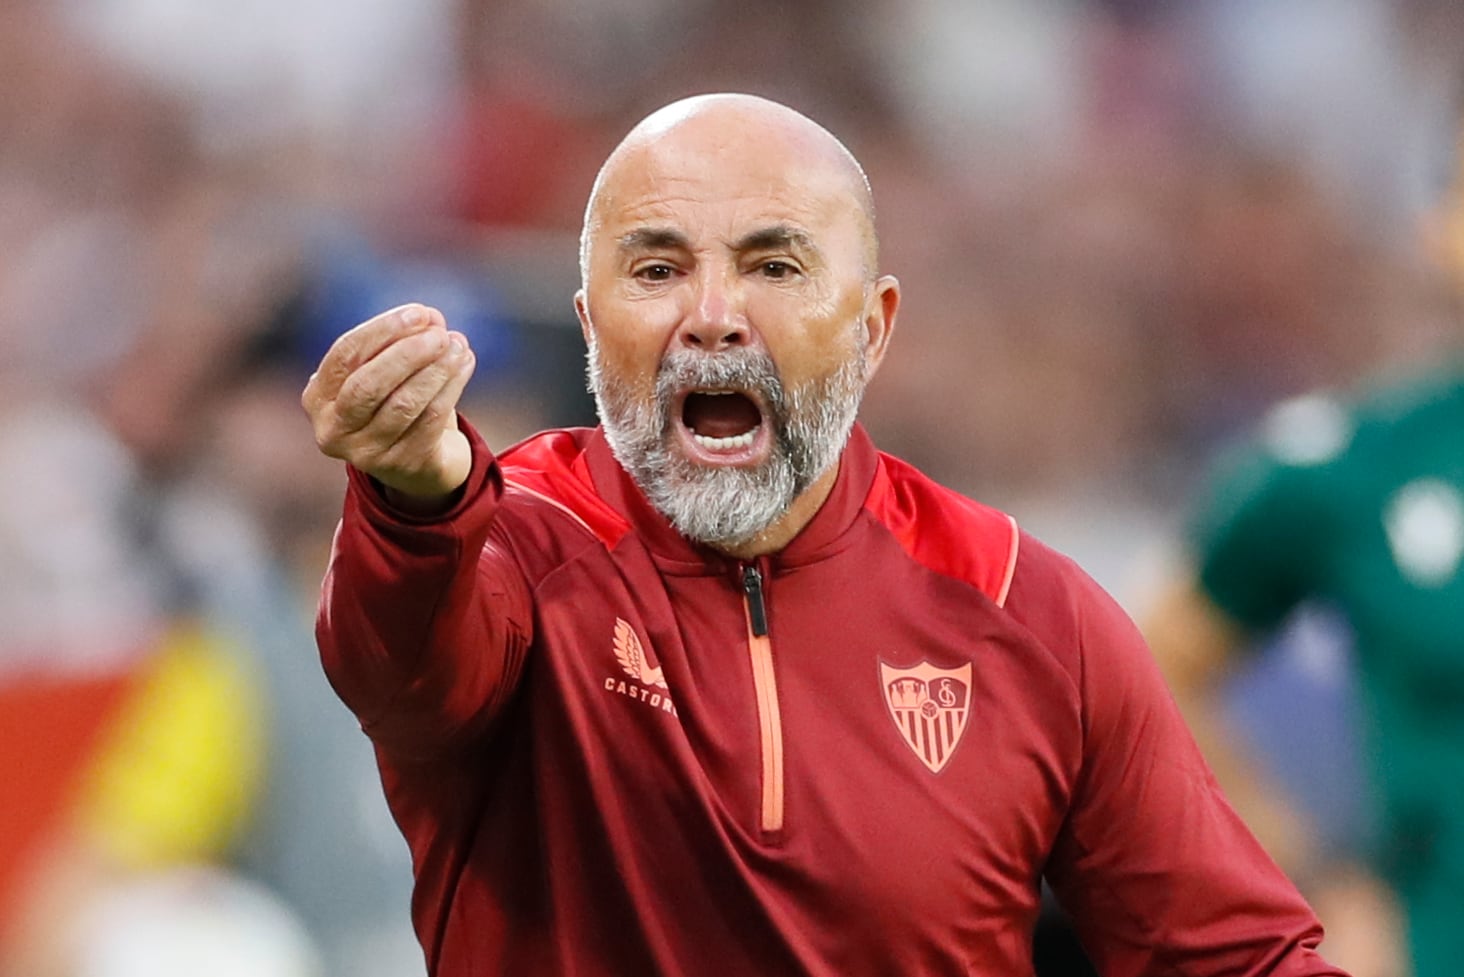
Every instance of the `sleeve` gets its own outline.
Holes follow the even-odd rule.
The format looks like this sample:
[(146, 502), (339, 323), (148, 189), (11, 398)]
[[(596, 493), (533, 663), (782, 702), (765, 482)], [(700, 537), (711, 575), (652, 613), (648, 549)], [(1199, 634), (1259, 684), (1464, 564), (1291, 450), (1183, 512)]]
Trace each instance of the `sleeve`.
[(1322, 564), (1321, 551), (1327, 538), (1325, 481), (1327, 466), (1287, 462), (1266, 448), (1259, 446), (1223, 460), (1216, 468), (1215, 479), (1193, 515), (1188, 528), (1200, 585), (1207, 596), (1233, 619), (1252, 631), (1266, 631), (1280, 624), (1295, 607), (1317, 590), (1316, 569)]
[(473, 447), (472, 469), (461, 499), (450, 511), (430, 519), (408, 517), (387, 506), (379, 487), (360, 471), (350, 469), (342, 519), (337, 529), (317, 611), (316, 634), (324, 669), (334, 689), (380, 748), (423, 758), (474, 741), (487, 732), (516, 687), (531, 637), (531, 605), (526, 584), (495, 521), (504, 489), (496, 460), (470, 423), (459, 420)]
[(1322, 928), (1300, 894), (1267, 855), (1222, 796), (1137, 629), (1118, 605), (1076, 566), (1066, 563), (1064, 592), (1070, 595), (1072, 628), (1081, 706), (1082, 757), (1068, 814), (1047, 867), (1047, 877), (1099, 971), (1110, 977), (1262, 977), (1346, 977), (1317, 954)]

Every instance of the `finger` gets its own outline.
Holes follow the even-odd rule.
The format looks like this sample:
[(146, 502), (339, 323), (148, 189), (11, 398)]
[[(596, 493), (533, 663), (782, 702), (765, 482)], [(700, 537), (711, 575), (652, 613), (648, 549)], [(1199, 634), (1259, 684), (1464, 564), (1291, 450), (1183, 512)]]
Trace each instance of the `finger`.
[(439, 396), (449, 398), (446, 405), (448, 409), (455, 411), (462, 394), (475, 372), (476, 366), (476, 355), (467, 343), (466, 337), (460, 337), (463, 344), (463, 354), (459, 360), (456, 370)]
[(435, 449), (445, 427), (453, 422), (458, 403), (475, 370), (476, 360), (472, 351), (465, 346), (462, 354), (453, 358), (453, 370), (411, 422), (401, 433), (388, 455), (406, 456), (412, 454), (425, 455)]
[(422, 412), (405, 433), (404, 438), (413, 436), (418, 429), (430, 427), (437, 421), (455, 414), (458, 403), (475, 370), (476, 364), (475, 354), (462, 338), (462, 352), (448, 360), (451, 371), (442, 387), (436, 392)]
[[(370, 440), (385, 450), (395, 443), (420, 416), (444, 386), (451, 382), (465, 360), (471, 358), (465, 337), (456, 333), (443, 333), (421, 338), (442, 342), (441, 352), (435, 357), (413, 363), (416, 367), (380, 401), (371, 417), (360, 424), (355, 441)], [(387, 350), (382, 357), (392, 354), (394, 350)]]
[(362, 365), (373, 359), (391, 344), (403, 338), (437, 326), (445, 327), (445, 321), (439, 310), (416, 303), (409, 303), (381, 313), (347, 331), (336, 339), (323, 358), (320, 367), (308, 382), (304, 398), (308, 405), (326, 403), (336, 398), (347, 379)]
[[(449, 338), (445, 331), (429, 330), (394, 341), (347, 377), (335, 399), (335, 419), (342, 432), (359, 431), (372, 424), (385, 408), (394, 414), (420, 408), (452, 371), (448, 365), (436, 366), (435, 377), (432, 373), (435, 364), (449, 353)], [(424, 387), (431, 387), (425, 394), (421, 393)]]

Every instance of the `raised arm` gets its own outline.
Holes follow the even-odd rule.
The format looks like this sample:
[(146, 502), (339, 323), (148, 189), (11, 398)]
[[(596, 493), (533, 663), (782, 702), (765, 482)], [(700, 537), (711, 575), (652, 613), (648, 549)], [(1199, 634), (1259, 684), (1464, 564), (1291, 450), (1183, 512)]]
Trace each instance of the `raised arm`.
[(491, 539), (501, 488), (493, 455), (455, 410), (474, 365), (464, 337), (447, 329), (440, 312), (412, 304), (377, 316), (344, 334), (329, 350), (301, 396), (322, 453), (348, 462), (349, 488), (322, 590), (316, 636), (330, 682), (379, 746), (424, 757), (470, 739), (485, 730), (517, 682), (530, 629), (527, 591), (504, 542)]

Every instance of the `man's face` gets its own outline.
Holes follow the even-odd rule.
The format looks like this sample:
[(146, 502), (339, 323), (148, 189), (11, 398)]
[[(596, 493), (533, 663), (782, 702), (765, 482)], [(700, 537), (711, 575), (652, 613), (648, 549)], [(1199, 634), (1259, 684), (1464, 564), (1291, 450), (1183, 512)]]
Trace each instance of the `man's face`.
[(869, 313), (879, 291), (867, 268), (868, 229), (846, 173), (831, 165), (798, 165), (797, 148), (749, 139), (734, 126), (713, 128), (690, 123), (623, 156), (602, 181), (587, 238), (585, 288), (577, 301), (589, 346), (589, 378), (611, 446), (649, 498), (686, 536), (715, 545), (738, 546), (758, 536), (835, 463), (850, 430), (870, 370)]

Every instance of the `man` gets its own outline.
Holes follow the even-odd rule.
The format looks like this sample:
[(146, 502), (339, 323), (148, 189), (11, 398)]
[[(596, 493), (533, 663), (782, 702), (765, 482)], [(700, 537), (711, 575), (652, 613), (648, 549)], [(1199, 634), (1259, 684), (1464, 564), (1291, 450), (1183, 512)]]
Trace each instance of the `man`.
[[(1182, 584), (1162, 597), (1145, 623), (1146, 633), (1214, 769), (1240, 811), (1282, 866), (1305, 883), (1327, 920), (1356, 919), (1332, 952), (1360, 974), (1454, 975), (1464, 950), (1464, 683), (1464, 368), (1456, 353), (1425, 373), (1379, 385), (1357, 397), (1312, 392), (1275, 406), (1251, 439), (1219, 463), (1189, 518), (1185, 540), (1191, 567)], [(1319, 851), (1283, 784), (1271, 783), (1227, 729), (1220, 700), (1233, 666), (1255, 652), (1283, 645), (1314, 610), (1339, 623), (1358, 697), (1359, 750), (1370, 805), (1366, 840)], [(1464, 159), (1456, 156), (1454, 180), (1420, 230), (1425, 259), (1456, 296), (1464, 280)]]
[[(1214, 701), (1229, 666), (1304, 606), (1321, 602), (1343, 613), (1352, 641), (1377, 834), (1363, 853), (1396, 893), (1406, 924), (1407, 952), (1415, 977), (1453, 974), (1464, 953), (1464, 782), (1464, 571), (1464, 375), (1462, 371), (1391, 389), (1354, 405), (1310, 395), (1276, 409), (1255, 446), (1210, 488), (1194, 519), (1195, 582), (1165, 598), (1147, 627), (1181, 700), (1203, 729), (1219, 723)], [(1335, 871), (1315, 853), (1297, 845), (1286, 802), (1247, 769), (1247, 757), (1222, 748), (1230, 739), (1216, 734), (1206, 745), (1225, 781), (1250, 782), (1253, 796), (1237, 803), (1280, 861), (1299, 874), (1313, 875), (1319, 900)], [(1374, 911), (1367, 954), (1389, 959), (1386, 916)], [(1380, 902), (1351, 870), (1346, 891)]]
[(1065, 902), (1104, 974), (1341, 975), (1314, 951), (1321, 934), (1312, 913), (1223, 801), (1132, 624), (1087, 576), (998, 513), (947, 491), (875, 448), (854, 419), (862, 391), (884, 358), (899, 305), (899, 283), (879, 273), (871, 194), (858, 163), (832, 135), (789, 108), (745, 95), (712, 95), (676, 102), (643, 120), (609, 156), (591, 192), (581, 245), (583, 287), (576, 296), (601, 427), (544, 433), (496, 457), (453, 408), (472, 370), (472, 353), (434, 310), (412, 304), (368, 320), (337, 341), (302, 394), (322, 451), (350, 462), (345, 512), (323, 592), (318, 633), (326, 670), (377, 746), (386, 792), (415, 858), (414, 920), (434, 975), (1014, 975), (1031, 973), (1031, 936), (1044, 875)]

